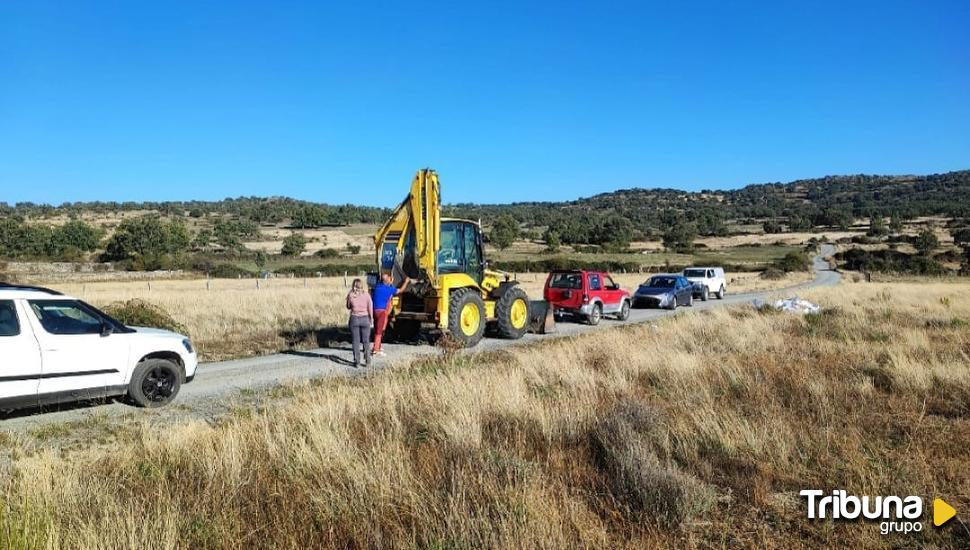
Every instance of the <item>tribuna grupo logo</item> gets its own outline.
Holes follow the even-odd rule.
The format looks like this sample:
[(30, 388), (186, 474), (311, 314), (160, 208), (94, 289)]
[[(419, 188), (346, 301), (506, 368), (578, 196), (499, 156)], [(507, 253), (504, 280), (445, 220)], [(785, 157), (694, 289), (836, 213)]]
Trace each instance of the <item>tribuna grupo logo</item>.
[[(896, 496), (856, 496), (847, 494), (845, 490), (836, 490), (827, 495), (823, 490), (802, 490), (799, 494), (807, 499), (807, 513), (809, 519), (838, 519), (853, 520), (862, 519), (880, 522), (880, 534), (921, 532), (923, 528), (922, 518), (924, 510), (923, 499), (917, 496), (900, 497)], [(933, 503), (933, 524), (939, 527), (954, 517), (956, 513), (955, 509), (938, 497)]]

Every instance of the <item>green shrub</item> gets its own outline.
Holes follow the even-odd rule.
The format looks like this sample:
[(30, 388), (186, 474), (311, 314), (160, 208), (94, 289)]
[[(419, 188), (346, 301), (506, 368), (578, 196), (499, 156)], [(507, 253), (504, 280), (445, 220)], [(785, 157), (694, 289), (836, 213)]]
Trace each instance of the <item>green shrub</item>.
[(188, 335), (187, 328), (172, 317), (160, 307), (143, 300), (135, 299), (124, 302), (118, 302), (110, 304), (104, 308), (105, 312), (125, 325), (147, 327), (168, 330), (182, 334)]
[(782, 258), (774, 262), (773, 267), (776, 269), (786, 273), (800, 271), (808, 271), (811, 265), (811, 261), (808, 255), (803, 252), (789, 252)]
[(208, 272), (208, 275), (214, 278), (251, 278), (258, 275), (254, 272), (233, 264), (227, 263), (212, 265)]
[(870, 251), (858, 249), (850, 249), (836, 254), (836, 258), (845, 269), (855, 271), (865, 271), (922, 275), (942, 275), (950, 272), (938, 261), (925, 256), (908, 254), (894, 250), (880, 250)]
[(286, 256), (300, 256), (305, 250), (308, 242), (305, 236), (300, 233), (294, 233), (283, 239), (283, 246), (281, 251), (281, 255)]
[(331, 248), (325, 248), (315, 252), (313, 256), (320, 258), (335, 258), (341, 256), (338, 250)]
[(769, 267), (760, 273), (760, 278), (767, 280), (777, 280), (781, 279), (785, 277), (785, 272), (780, 269), (773, 267)]

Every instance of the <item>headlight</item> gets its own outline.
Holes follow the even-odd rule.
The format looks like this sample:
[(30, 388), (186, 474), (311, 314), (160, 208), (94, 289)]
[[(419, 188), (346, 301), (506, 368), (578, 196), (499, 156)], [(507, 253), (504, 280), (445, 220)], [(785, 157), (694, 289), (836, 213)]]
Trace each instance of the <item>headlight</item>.
[(182, 343), (188, 353), (192, 354), (194, 351), (192, 344), (190, 340), (186, 338), (182, 340)]

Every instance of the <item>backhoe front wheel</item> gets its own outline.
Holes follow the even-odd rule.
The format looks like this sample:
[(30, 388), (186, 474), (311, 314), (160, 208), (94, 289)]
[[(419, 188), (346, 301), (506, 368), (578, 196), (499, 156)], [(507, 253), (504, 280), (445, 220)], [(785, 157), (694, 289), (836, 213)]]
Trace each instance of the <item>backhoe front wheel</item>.
[(527, 333), (529, 318), (529, 302), (527, 294), (520, 288), (514, 287), (508, 289), (496, 303), (495, 310), (499, 335), (503, 338), (510, 339), (520, 339)]
[(475, 346), (482, 338), (485, 330), (486, 322), (484, 302), (479, 293), (475, 289), (463, 288), (451, 292), (449, 306), (448, 331), (452, 338), (461, 343), (466, 348)]

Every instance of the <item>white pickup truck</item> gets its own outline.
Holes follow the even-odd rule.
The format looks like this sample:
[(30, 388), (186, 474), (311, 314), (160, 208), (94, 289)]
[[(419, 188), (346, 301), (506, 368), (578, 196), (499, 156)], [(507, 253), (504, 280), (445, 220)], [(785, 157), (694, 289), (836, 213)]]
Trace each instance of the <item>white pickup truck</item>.
[(723, 299), (727, 291), (727, 286), (724, 269), (721, 267), (691, 267), (683, 270), (683, 276), (694, 284), (694, 295), (706, 302), (710, 295), (714, 295), (719, 299)]
[(189, 339), (173, 332), (148, 328), (128, 327), (84, 302), (47, 289), (0, 283), (0, 411), (64, 402), (115, 396), (127, 396), (134, 404), (145, 407), (159, 407), (172, 401), (183, 383), (193, 380), (198, 363), (197, 356)]

